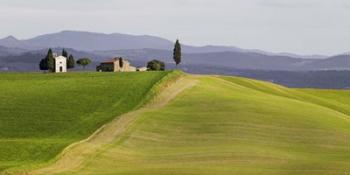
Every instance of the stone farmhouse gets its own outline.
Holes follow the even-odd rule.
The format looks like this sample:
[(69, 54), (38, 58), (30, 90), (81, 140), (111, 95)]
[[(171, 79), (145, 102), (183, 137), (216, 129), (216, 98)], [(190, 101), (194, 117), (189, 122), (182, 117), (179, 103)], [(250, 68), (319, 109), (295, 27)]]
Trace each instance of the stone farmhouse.
[(120, 57), (116, 57), (108, 61), (103, 62), (98, 66), (97, 67), (97, 71), (104, 72), (130, 72), (143, 71), (147, 71), (147, 68), (143, 67), (144, 68), (138, 68), (131, 66), (130, 62), (127, 61)]

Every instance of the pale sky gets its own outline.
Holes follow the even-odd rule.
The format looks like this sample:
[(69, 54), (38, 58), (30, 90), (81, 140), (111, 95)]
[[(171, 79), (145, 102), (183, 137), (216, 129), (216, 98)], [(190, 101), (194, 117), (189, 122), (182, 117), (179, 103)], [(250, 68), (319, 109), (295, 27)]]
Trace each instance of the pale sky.
[(350, 51), (350, 0), (344, 0), (58, 0), (0, 0), (0, 38), (12, 35), (21, 39), (30, 38), (37, 35), (56, 32), (64, 30), (80, 30), (107, 33), (118, 33), (155, 35), (172, 40), (179, 38), (183, 43), (197, 45), (227, 45), (250, 49), (259, 49), (276, 52), (291, 52), (299, 54), (324, 54), (331, 55)]

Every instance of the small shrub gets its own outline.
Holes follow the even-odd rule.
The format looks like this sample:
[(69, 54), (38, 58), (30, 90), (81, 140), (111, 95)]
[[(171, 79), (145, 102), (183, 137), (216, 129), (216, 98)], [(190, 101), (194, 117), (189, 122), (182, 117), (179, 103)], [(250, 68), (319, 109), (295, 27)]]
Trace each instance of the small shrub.
[(147, 67), (148, 71), (164, 71), (165, 69), (165, 63), (161, 61), (157, 60), (153, 60), (149, 62), (148, 61)]

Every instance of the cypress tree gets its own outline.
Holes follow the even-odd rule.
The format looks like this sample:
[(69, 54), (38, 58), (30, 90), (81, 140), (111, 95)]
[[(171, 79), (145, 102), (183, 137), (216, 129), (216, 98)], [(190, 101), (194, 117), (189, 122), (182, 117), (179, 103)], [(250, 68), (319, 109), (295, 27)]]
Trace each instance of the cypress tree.
[(182, 53), (181, 52), (181, 45), (179, 41), (180, 40), (177, 40), (174, 47), (173, 58), (176, 64), (176, 66), (180, 64), (181, 62)]
[(69, 55), (69, 57), (67, 61), (67, 68), (69, 69), (73, 69), (75, 66), (75, 61), (73, 55)]
[(62, 51), (62, 56), (66, 57), (67, 59), (68, 57), (68, 53), (64, 48)]
[(39, 64), (39, 66), (40, 70), (45, 71), (49, 70), (48, 69), (47, 64), (47, 59), (45, 58), (41, 60)]
[(55, 61), (52, 50), (50, 48), (45, 59), (47, 60), (47, 67), (50, 72), (55, 72)]
[(124, 62), (122, 57), (120, 57), (119, 60), (119, 66), (121, 69), (124, 65)]

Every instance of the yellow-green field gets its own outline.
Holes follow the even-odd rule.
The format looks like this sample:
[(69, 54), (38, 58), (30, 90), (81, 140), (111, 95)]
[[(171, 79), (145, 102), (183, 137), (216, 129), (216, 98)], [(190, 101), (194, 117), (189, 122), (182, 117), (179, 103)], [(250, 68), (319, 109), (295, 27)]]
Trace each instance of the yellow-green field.
[(8, 169), (29, 167), (36, 166), (54, 159), (64, 148), (73, 143), (86, 138), (103, 125), (121, 114), (135, 109), (144, 103), (152, 94), (150, 91), (152, 87), (170, 72), (147, 72), (145, 73), (80, 73), (58, 74), (44, 74), (34, 73), (30, 74), (12, 73), (0, 74), (0, 172)]
[[(120, 131), (119, 127), (124, 128), (112, 140), (96, 151), (87, 155), (80, 165), (72, 169), (61, 171), (53, 168), (48, 171), (32, 171), (47, 174), (67, 174), (96, 175), (100, 174), (127, 175), (161, 175), (165, 174), (180, 175), (279, 175), (283, 174), (310, 175), (350, 174), (350, 91), (332, 90), (291, 89), (269, 83), (242, 78), (214, 76), (200, 76), (188, 75), (184, 78), (180, 79), (177, 85), (169, 87), (153, 105), (147, 106), (130, 115), (126, 115), (122, 117), (127, 125), (123, 126), (123, 121), (114, 129)], [(189, 84), (191, 85), (176, 92), (175, 96), (168, 103), (166, 96), (173, 96), (173, 91)], [(101, 142), (106, 138), (100, 137)], [(99, 141), (98, 134), (95, 139)]]

